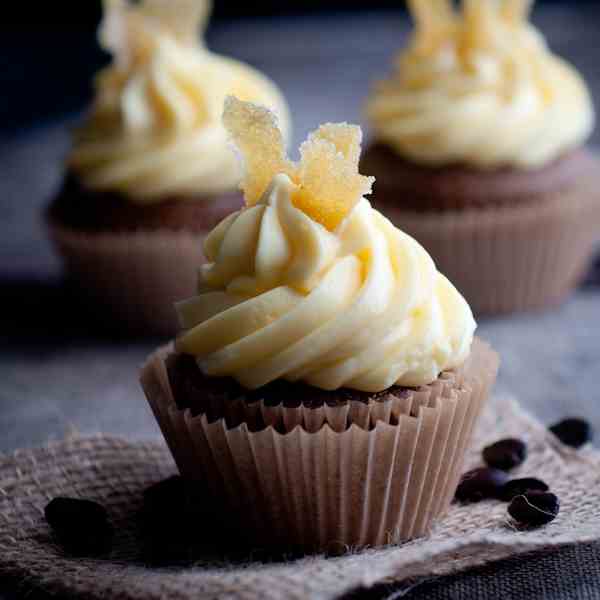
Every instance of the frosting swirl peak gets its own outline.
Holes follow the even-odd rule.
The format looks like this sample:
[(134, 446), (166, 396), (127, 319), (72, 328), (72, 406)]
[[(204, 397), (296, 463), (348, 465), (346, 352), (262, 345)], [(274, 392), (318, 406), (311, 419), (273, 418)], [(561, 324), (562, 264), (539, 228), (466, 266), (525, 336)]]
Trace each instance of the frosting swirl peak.
[(152, 203), (167, 198), (196, 198), (229, 191), (235, 188), (241, 175), (238, 163), (228, 147), (228, 137), (221, 121), (224, 99), (229, 94), (266, 104), (280, 116), (284, 137), (290, 130), (286, 103), (275, 85), (258, 71), (240, 62), (211, 53), (197, 37), (198, 29), (204, 28), (210, 9), (209, 0), (142, 0), (135, 5), (129, 0), (105, 0), (105, 16), (99, 32), (100, 43), (113, 55), (113, 63), (100, 72), (96, 79), (96, 99), (90, 115), (75, 137), (69, 164), (84, 185), (92, 189), (120, 192), (136, 203)]
[[(375, 392), (396, 385), (416, 386), (434, 381), (441, 371), (461, 364), (468, 356), (475, 326), (469, 306), (452, 285), (437, 271), (431, 258), (417, 242), (397, 229), (362, 197), (370, 188), (371, 180), (357, 174), (361, 129), (343, 124), (322, 126), (303, 144), (300, 164), (290, 163), (281, 150), (272, 116), (263, 109), (231, 99), (226, 103), (225, 122), (248, 160), (245, 184), (248, 206), (224, 219), (205, 240), (208, 263), (202, 267), (200, 294), (177, 305), (184, 332), (177, 340), (177, 350), (195, 356), (206, 375), (233, 377), (250, 390), (279, 378), (304, 382), (323, 389), (351, 388)], [(268, 164), (259, 166), (254, 148), (263, 145)], [(276, 170), (263, 191), (265, 174)]]
[(461, 11), (456, 11), (451, 0), (407, 0), (417, 27), (408, 46), (399, 56), (395, 75), (375, 88), (367, 104), (367, 114), (376, 137), (393, 148), (402, 156), (418, 163), (437, 165), (460, 163), (483, 168), (515, 167), (520, 168), (536, 168), (548, 163), (585, 142), (593, 129), (595, 117), (592, 102), (584, 81), (575, 69), (550, 51), (541, 35), (527, 20), (532, 0), (462, 0)]

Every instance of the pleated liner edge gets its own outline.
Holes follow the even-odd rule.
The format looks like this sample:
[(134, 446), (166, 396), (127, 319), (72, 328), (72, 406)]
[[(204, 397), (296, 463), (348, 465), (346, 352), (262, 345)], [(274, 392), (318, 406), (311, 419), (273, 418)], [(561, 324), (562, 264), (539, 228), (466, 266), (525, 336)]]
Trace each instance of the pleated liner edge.
[[(203, 488), (207, 487), (224, 511), (249, 531), (255, 543), (313, 550), (339, 550), (401, 542), (426, 534), (435, 520), (445, 513), (453, 497), (473, 427), (494, 382), (499, 362), (496, 353), (486, 344), (476, 338), (468, 361), (460, 369), (442, 374), (436, 382), (410, 393), (406, 398), (387, 397), (358, 407), (354, 401), (338, 407), (305, 408), (267, 407), (261, 402), (249, 405), (242, 401), (232, 403), (232, 411), (246, 410), (246, 417), (237, 426), (229, 426), (226, 418), (210, 423), (204, 414), (195, 415), (176, 406), (164, 361), (171, 348), (166, 346), (153, 354), (142, 368), (141, 383), (167, 443), (183, 477)], [(264, 427), (254, 431), (258, 411)]]

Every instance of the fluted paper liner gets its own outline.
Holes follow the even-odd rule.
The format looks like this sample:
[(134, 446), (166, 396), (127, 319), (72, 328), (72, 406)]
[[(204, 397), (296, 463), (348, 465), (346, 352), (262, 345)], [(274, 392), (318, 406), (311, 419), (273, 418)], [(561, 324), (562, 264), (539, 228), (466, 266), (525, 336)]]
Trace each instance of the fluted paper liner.
[(203, 250), (203, 235), (184, 231), (150, 231), (102, 233), (80, 232), (48, 221), (50, 236), (64, 261), (66, 271), (88, 303), (88, 307), (98, 318), (99, 322), (129, 332), (170, 336), (174, 335), (178, 327), (173, 303), (195, 294), (199, 268), (204, 261)]
[(393, 209), (386, 202), (385, 213), (395, 224), (420, 242), (433, 257), (439, 270), (445, 274), (466, 298), (475, 312), (481, 314), (495, 314), (546, 308), (560, 303), (574, 288), (583, 276), (595, 242), (600, 236), (600, 190), (591, 180), (588, 185), (566, 190), (551, 198), (544, 198), (522, 206), (429, 213), (420, 213)]
[(181, 474), (200, 485), (207, 485), (221, 508), (259, 543), (298, 547), (309, 550), (375, 546), (409, 539), (426, 534), (434, 520), (446, 511), (456, 488), (468, 442), (476, 419), (496, 377), (498, 358), (488, 345), (476, 339), (468, 362), (460, 369), (443, 374), (436, 382), (397, 398), (390, 396), (367, 404), (351, 401), (340, 407), (266, 407), (261, 401), (249, 406), (240, 401), (234, 410), (245, 412), (236, 426), (226, 417), (210, 423), (205, 414), (193, 415), (189, 409), (179, 410), (175, 402), (164, 362), (170, 347), (155, 352), (142, 369), (141, 383)]

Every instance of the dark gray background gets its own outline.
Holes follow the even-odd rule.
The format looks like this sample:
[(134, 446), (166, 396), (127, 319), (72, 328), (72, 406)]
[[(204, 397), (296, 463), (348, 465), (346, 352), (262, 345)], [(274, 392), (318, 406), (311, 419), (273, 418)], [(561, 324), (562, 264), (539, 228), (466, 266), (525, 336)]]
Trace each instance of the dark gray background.
[[(50, 250), (40, 219), (40, 211), (61, 179), (61, 161), (68, 146), (68, 132), (76, 114), (57, 120), (48, 119), (34, 128), (13, 127), (0, 142), (0, 247), (0, 452), (38, 444), (63, 436), (72, 426), (82, 432), (109, 431), (132, 439), (160, 435), (137, 383), (137, 369), (146, 356), (161, 340), (120, 340), (104, 336), (62, 285), (60, 266)], [(241, 58), (265, 71), (282, 87), (291, 104), (297, 143), (311, 130), (323, 121), (361, 121), (361, 107), (371, 82), (388, 71), (392, 55), (404, 41), (408, 23), (399, 11), (227, 22), (212, 27), (209, 39), (213, 48)], [(498, 391), (515, 395), (545, 423), (569, 415), (585, 415), (600, 431), (600, 393), (597, 388), (600, 363), (600, 265), (595, 266), (587, 285), (560, 309), (546, 313), (481, 320), (478, 334), (492, 342), (503, 359)], [(599, 597), (600, 553), (597, 545), (588, 546), (583, 560), (582, 550), (558, 552), (531, 564), (531, 569), (519, 569), (520, 562), (416, 587), (409, 597), (494, 597), (501, 582), (511, 581), (513, 597), (537, 597), (586, 598)], [(598, 99), (600, 95), (599, 9), (590, 4), (579, 8), (551, 4), (541, 7), (536, 16), (556, 50), (571, 59), (586, 76)], [(44, 69), (42, 55), (27, 58), (28, 90), (41, 80), (44, 85), (27, 98), (27, 105), (43, 106), (46, 97), (57, 98), (56, 90), (48, 91), (54, 77)], [(64, 65), (81, 60), (66, 41), (52, 51), (53, 59)], [(557, 569), (559, 564), (571, 575), (556, 578), (550, 589), (538, 588), (542, 580), (550, 586), (544, 574)], [(572, 584), (572, 577), (595, 580), (596, 584)], [(392, 592), (386, 586), (371, 592), (385, 598)], [(480, 583), (494, 577), (494, 586)], [(61, 104), (51, 114), (62, 112)]]

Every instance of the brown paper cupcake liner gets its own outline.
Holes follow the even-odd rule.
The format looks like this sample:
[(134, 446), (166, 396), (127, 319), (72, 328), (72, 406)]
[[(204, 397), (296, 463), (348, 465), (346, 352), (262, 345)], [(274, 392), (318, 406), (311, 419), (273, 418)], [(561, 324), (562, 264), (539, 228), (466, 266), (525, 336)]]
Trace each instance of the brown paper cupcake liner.
[(259, 543), (316, 550), (383, 545), (427, 534), (434, 520), (445, 512), (453, 496), (461, 470), (465, 451), (476, 419), (496, 377), (498, 358), (489, 346), (476, 339), (469, 361), (460, 370), (447, 373), (433, 384), (408, 393), (406, 397), (371, 401), (375, 406), (357, 407), (352, 400), (343, 406), (299, 407), (289, 416), (286, 406), (268, 407), (259, 402), (249, 405), (240, 400), (232, 410), (240, 423), (230, 427), (227, 417), (210, 422), (205, 414), (192, 415), (190, 409), (179, 410), (174, 398), (164, 362), (170, 348), (161, 349), (148, 360), (141, 373), (142, 386), (182, 475), (208, 489), (221, 508)]
[(386, 208), (386, 214), (392, 222), (419, 241), (433, 257), (439, 270), (451, 280), (466, 298), (475, 312), (481, 314), (496, 314), (539, 309), (555, 305), (563, 301), (583, 277), (596, 239), (600, 236), (600, 192), (592, 187), (578, 187), (528, 205), (428, 214)]
[(79, 232), (48, 220), (49, 235), (64, 261), (66, 271), (87, 303), (87, 307), (102, 325), (130, 333), (171, 336), (177, 331), (178, 325), (173, 303), (194, 294), (196, 290), (198, 271), (203, 261), (203, 235), (180, 231), (172, 231), (101, 233)]

